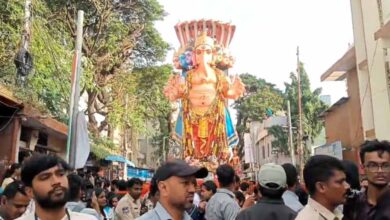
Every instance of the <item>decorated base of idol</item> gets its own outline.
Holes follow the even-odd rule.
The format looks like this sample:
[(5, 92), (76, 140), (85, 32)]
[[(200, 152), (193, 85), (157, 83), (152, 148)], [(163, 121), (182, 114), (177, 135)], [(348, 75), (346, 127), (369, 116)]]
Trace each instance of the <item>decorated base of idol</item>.
[(181, 71), (171, 76), (164, 90), (164, 94), (172, 102), (178, 102), (179, 108), (179, 113), (177, 118), (173, 136), (183, 149), (183, 159), (193, 165), (204, 166), (213, 172), (221, 164), (229, 163), (240, 173), (240, 161), (236, 147), (238, 143), (238, 137), (234, 128), (227, 105), (229, 99), (234, 100), (242, 96), (245, 91), (245, 87), (238, 76), (228, 76), (228, 69), (233, 66), (234, 60), (227, 49), (235, 33), (235, 26), (230, 24), (211, 20), (199, 20), (201, 21), (181, 22), (174, 27), (181, 46), (175, 53), (173, 60), (174, 68)]

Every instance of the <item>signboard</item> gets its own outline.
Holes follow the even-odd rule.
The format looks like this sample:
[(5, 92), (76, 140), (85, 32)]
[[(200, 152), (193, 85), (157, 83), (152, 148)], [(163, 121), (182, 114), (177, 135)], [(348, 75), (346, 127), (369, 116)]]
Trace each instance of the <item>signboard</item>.
[(342, 149), (342, 145), (340, 141), (336, 141), (335, 143), (329, 144), (324, 145), (314, 148), (314, 155), (327, 155), (335, 157), (341, 160), (343, 159)]

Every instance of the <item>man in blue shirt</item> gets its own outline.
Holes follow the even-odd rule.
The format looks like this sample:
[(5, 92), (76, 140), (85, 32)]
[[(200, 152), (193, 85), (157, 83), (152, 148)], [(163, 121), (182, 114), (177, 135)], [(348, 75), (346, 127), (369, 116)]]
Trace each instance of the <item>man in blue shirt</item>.
[(298, 213), (303, 207), (303, 206), (300, 202), (298, 197), (295, 192), (297, 186), (298, 180), (298, 173), (294, 165), (289, 163), (286, 163), (282, 165), (282, 166), (286, 174), (287, 180), (287, 188), (285, 192), (283, 193), (282, 197), (285, 205), (292, 209), (293, 210)]
[(240, 211), (240, 208), (238, 204), (235, 199), (235, 196), (233, 192), (235, 188), (236, 183), (235, 182), (235, 173), (234, 169), (230, 166), (225, 164), (218, 167), (216, 171), (217, 176), (220, 187), (217, 191), (211, 198), (207, 204), (206, 209), (206, 213), (205, 218), (208, 220), (235, 220), (237, 216)]

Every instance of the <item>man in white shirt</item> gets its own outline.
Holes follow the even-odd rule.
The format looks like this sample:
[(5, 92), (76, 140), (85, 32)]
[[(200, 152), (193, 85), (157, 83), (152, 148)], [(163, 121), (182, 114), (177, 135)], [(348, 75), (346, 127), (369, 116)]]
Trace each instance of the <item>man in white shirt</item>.
[(44, 155), (38, 154), (33, 156), (22, 165), (21, 178), (26, 187), (26, 192), (35, 202), (35, 212), (26, 215), (17, 219), (20, 220), (95, 220), (97, 219), (93, 216), (69, 211), (64, 207), (68, 199), (68, 180), (66, 175), (69, 168), (67, 163), (55, 155)]
[(287, 189), (283, 194), (282, 196), (284, 204), (296, 212), (299, 212), (303, 207), (304, 206), (300, 203), (299, 198), (295, 193), (296, 188), (298, 180), (298, 173), (294, 165), (293, 165), (289, 163), (286, 163), (282, 165), (282, 166), (286, 174), (287, 180)]
[(321, 220), (341, 220), (343, 216), (336, 208), (340, 205), (345, 203), (347, 198), (347, 194), (350, 187), (346, 181), (346, 177), (343, 166), (340, 160), (334, 157), (325, 155), (316, 155), (311, 157), (305, 165), (303, 173), (306, 187), (310, 195), (308, 203), (299, 213), (296, 220), (310, 220), (314, 219)]

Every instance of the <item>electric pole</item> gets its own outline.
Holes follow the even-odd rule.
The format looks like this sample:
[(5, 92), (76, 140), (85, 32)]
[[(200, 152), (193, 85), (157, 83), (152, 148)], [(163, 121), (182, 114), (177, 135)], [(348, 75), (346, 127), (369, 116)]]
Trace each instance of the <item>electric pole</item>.
[(297, 141), (298, 145), (298, 152), (300, 171), (300, 177), (302, 181), (303, 179), (303, 175), (304, 159), (304, 155), (302, 143), (303, 132), (302, 131), (302, 100), (301, 81), (301, 68), (299, 56), (299, 47), (298, 45), (296, 54), (297, 56), (297, 70), (298, 98), (298, 123), (299, 128), (298, 129), (298, 137)]

